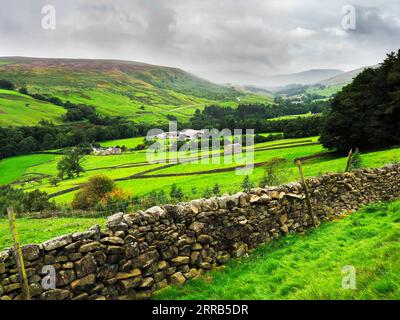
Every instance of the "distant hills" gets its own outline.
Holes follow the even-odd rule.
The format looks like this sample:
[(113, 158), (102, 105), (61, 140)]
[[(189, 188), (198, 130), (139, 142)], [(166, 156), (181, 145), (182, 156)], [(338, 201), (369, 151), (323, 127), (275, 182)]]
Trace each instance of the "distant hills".
[(305, 71), (296, 73), (288, 74), (284, 74), (271, 76), (266, 78), (265, 83), (267, 87), (272, 86), (277, 87), (295, 84), (308, 85), (318, 83), (326, 79), (334, 77), (340, 75), (344, 73), (344, 71), (335, 69), (312, 69)]
[[(18, 87), (26, 87), (30, 93), (38, 93), (59, 98), (64, 101), (68, 100), (75, 103), (82, 103), (95, 106), (100, 114), (111, 116), (122, 116), (140, 122), (149, 122), (153, 123), (166, 122), (168, 116), (172, 114), (179, 119), (186, 119), (193, 114), (196, 108), (200, 108), (207, 104), (223, 101), (236, 101), (245, 94), (228, 86), (218, 85), (177, 68), (160, 66), (131, 61), (110, 60), (56, 59), (17, 57), (2, 57), (0, 61), (0, 78), (10, 81)], [(2, 110), (0, 105), (0, 111), (4, 119), (11, 110)]]
[[(351, 71), (342, 73), (330, 78), (320, 81), (320, 84), (327, 86), (341, 85), (345, 85), (351, 83), (354, 78), (368, 67), (362, 67)], [(373, 65), (375, 66), (371, 66), (371, 68), (375, 68), (379, 66), (380, 65)]]
[[(271, 76), (271, 77), (266, 78), (267, 85), (263, 86), (246, 85), (242, 86), (245, 90), (261, 94), (284, 95), (292, 96), (307, 93), (316, 94), (327, 97), (331, 96), (340, 90), (344, 86), (352, 82), (354, 78), (368, 67), (364, 67), (346, 72), (335, 69), (313, 69), (297, 73)], [(378, 65), (370, 67), (374, 68), (378, 66)]]

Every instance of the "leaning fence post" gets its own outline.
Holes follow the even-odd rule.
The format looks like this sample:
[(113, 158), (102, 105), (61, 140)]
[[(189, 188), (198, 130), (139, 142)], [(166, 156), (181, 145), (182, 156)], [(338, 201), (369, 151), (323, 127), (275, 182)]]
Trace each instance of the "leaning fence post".
[(351, 164), (353, 154), (353, 150), (351, 149), (349, 152), (348, 156), (347, 163), (346, 167), (345, 172), (349, 172)]
[(304, 174), (301, 161), (300, 160), (296, 160), (296, 164), (298, 167), (300, 175), (304, 188), (306, 199), (306, 200), (310, 215), (311, 215), (313, 223), (313, 226), (316, 227), (318, 226), (318, 222), (316, 217), (315, 217), (311, 202), (308, 186), (304, 176)]
[(15, 215), (13, 208), (7, 208), (8, 217), (14, 245), (14, 252), (17, 264), (20, 282), (21, 284), (23, 299), (27, 300), (31, 299), (30, 295), (28, 282), (22, 252), (20, 244), (18, 231), (17, 231)]

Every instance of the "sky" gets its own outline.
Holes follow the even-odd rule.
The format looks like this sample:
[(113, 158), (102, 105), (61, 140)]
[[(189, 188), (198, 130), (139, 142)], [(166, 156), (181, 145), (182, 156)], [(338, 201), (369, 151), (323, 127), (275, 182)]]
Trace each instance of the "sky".
[[(0, 56), (22, 56), (39, 57), (124, 59), (180, 68), (218, 83), (247, 84), (262, 84), (263, 78), (276, 74), (299, 72), (310, 69), (327, 68), (347, 71), (364, 66), (374, 65), (382, 61), (387, 53), (400, 49), (400, 0), (174, 0), (0, 0)], [(42, 13), (44, 5), (52, 5), (55, 10), (55, 29), (43, 28), (43, 21), (48, 22), (49, 15)], [(345, 10), (348, 5), (354, 7), (355, 16)], [(343, 21), (354, 23), (351, 29), (343, 25)]]

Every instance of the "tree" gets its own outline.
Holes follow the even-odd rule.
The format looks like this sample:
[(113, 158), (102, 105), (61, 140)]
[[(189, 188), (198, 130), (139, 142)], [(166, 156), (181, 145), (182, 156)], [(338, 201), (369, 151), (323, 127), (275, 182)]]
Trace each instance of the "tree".
[(1, 80), (0, 78), (0, 89), (10, 90), (14, 90), (15, 88), (14, 84), (7, 80)]
[(65, 149), (63, 158), (59, 161), (57, 166), (59, 178), (64, 179), (65, 174), (68, 178), (72, 178), (76, 175), (78, 178), (80, 174), (85, 171), (81, 165), (83, 158), (80, 148), (74, 147), (76, 148), (69, 148)]
[(359, 169), (363, 167), (362, 159), (361, 158), (361, 154), (358, 148), (357, 148), (354, 154), (352, 155), (350, 165), (350, 171), (357, 169)]
[(53, 186), (57, 186), (61, 179), (60, 178), (56, 176), (53, 176), (49, 178), (49, 183)]
[(19, 91), (18, 89), (19, 93), (26, 95), (30, 94), (29, 93), (27, 88), (25, 87), (20, 88)]
[(25, 193), (23, 198), (22, 201), (23, 207), (25, 212), (37, 212), (42, 211), (55, 210), (56, 206), (53, 202), (49, 202), (49, 197), (47, 193), (39, 190), (34, 190), (33, 192)]
[(341, 152), (346, 152), (351, 149), (358, 147), (362, 150), (371, 149), (395, 145), (400, 143), (400, 130), (398, 130), (400, 123), (400, 49), (397, 54), (393, 53), (389, 54), (383, 63), (377, 68), (368, 68), (358, 75), (351, 84), (345, 87), (334, 98), (332, 104), (332, 110), (328, 115), (323, 128), (320, 140), (325, 147), (331, 149), (335, 149)]
[(19, 146), (20, 146), (21, 150), (22, 149), (26, 152), (32, 152), (38, 149), (38, 143), (34, 137), (30, 136), (21, 141)]

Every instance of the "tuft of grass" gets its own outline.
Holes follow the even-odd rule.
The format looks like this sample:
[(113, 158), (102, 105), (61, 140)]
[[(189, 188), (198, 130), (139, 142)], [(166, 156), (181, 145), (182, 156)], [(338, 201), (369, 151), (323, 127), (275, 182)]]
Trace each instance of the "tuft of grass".
[[(386, 299), (400, 299), (400, 201), (391, 203), (372, 205), (340, 220), (323, 224), (319, 229), (309, 229), (305, 235), (293, 234), (259, 247), (247, 258), (229, 261), (224, 271), (213, 271), (195, 280), (188, 281), (183, 288), (171, 286), (156, 293), (155, 299), (239, 299)], [(342, 267), (352, 264), (356, 271), (356, 290), (342, 289)]]

